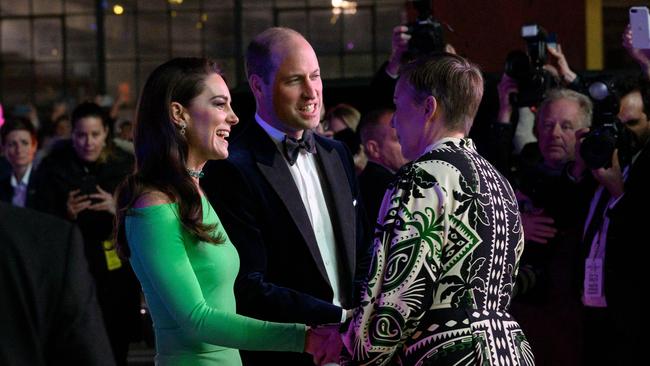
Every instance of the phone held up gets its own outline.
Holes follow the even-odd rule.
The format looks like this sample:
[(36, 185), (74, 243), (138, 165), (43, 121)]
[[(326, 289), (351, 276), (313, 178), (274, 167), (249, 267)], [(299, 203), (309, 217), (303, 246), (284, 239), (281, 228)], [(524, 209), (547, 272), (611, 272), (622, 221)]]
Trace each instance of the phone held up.
[(650, 49), (650, 17), (648, 8), (644, 6), (638, 6), (629, 8), (629, 18), (632, 34), (632, 44), (634, 48), (643, 49)]
[(87, 195), (97, 193), (96, 182), (95, 176), (91, 175), (87, 175), (82, 177), (81, 182), (79, 188), (80, 190), (80, 194)]

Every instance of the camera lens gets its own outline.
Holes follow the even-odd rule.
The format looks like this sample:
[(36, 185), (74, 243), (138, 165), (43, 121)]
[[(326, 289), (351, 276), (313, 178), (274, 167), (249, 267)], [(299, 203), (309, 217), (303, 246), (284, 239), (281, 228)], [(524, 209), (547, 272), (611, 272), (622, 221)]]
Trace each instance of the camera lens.
[(580, 153), (587, 166), (591, 169), (597, 169), (603, 167), (607, 167), (611, 165), (611, 158), (617, 144), (618, 135), (616, 130), (612, 126), (607, 125), (591, 130), (581, 143)]
[(588, 90), (590, 95), (593, 99), (597, 101), (601, 101), (608, 97), (610, 93), (608, 88), (606, 84), (600, 81), (596, 81), (598, 82), (595, 82), (590, 85)]

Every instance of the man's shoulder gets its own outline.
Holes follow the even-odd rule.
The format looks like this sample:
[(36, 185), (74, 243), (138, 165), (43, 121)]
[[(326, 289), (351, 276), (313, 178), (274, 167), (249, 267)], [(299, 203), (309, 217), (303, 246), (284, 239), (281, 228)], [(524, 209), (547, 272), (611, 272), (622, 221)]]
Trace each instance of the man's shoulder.
[(50, 243), (54, 246), (60, 246), (62, 240), (68, 237), (73, 227), (71, 223), (54, 216), (27, 208), (22, 208), (13, 206), (6, 203), (0, 202), (0, 235), (3, 241), (18, 243), (24, 242), (45, 244)]
[(4, 203), (0, 203), (0, 216), (2, 219), (0, 222), (3, 225), (24, 224), (28, 227), (36, 228), (39, 227), (55, 228), (54, 230), (69, 230), (72, 225), (71, 223), (55, 216), (31, 209), (18, 207)]

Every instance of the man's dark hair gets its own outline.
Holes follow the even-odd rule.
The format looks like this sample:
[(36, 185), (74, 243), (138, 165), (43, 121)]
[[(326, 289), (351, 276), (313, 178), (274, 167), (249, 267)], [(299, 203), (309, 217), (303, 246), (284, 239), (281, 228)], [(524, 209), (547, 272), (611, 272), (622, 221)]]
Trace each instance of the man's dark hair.
[(24, 130), (28, 132), (32, 138), (33, 142), (36, 142), (37, 138), (36, 130), (34, 126), (28, 118), (22, 117), (14, 117), (6, 120), (5, 124), (0, 128), (0, 142), (4, 143), (7, 136), (10, 133), (17, 130)]
[(376, 138), (378, 122), (383, 115), (395, 112), (393, 108), (378, 108), (369, 111), (363, 115), (360, 121), (358, 129), (362, 144), (371, 139)]

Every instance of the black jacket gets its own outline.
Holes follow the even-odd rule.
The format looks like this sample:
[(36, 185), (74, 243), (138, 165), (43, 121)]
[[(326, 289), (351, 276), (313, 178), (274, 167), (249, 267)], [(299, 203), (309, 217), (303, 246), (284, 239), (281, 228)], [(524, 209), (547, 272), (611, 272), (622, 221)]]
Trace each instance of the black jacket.
[(5, 366), (20, 365), (115, 365), (97, 302), (94, 284), (84, 257), (81, 237), (78, 230), (63, 220), (27, 209), (14, 207), (0, 202), (0, 287), (4, 293), (0, 297), (0, 323), (2, 327), (0, 334), (0, 364)]

